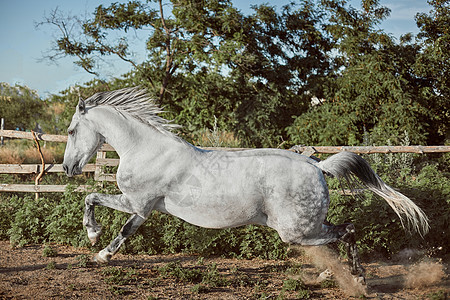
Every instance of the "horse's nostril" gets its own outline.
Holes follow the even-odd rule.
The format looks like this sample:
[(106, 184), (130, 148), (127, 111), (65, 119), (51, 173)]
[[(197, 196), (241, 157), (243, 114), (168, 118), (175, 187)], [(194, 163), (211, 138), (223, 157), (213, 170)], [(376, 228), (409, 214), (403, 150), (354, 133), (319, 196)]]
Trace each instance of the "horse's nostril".
[(65, 164), (63, 164), (63, 169), (66, 174), (68, 174), (68, 166)]

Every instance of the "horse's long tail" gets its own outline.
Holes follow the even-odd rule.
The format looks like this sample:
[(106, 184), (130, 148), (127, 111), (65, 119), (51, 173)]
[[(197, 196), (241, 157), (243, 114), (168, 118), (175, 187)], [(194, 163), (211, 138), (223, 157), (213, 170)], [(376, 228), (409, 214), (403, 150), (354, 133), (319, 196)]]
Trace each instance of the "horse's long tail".
[(385, 199), (399, 217), (403, 226), (403, 216), (411, 227), (422, 235), (426, 234), (429, 229), (428, 219), (422, 210), (407, 197), (396, 191), (385, 183), (382, 180), (372, 169), (366, 161), (360, 156), (354, 153), (345, 151), (332, 156), (325, 160), (318, 163), (317, 166), (325, 172), (337, 177), (343, 177), (351, 186), (355, 181), (355, 176), (360, 179), (365, 186), (370, 190)]

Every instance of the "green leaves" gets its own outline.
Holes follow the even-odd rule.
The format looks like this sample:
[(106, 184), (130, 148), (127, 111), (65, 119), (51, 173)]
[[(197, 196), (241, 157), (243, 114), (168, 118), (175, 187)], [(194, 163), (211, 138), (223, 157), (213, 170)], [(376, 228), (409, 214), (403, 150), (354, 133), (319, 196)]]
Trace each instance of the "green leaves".
[(426, 108), (426, 116), (428, 123), (430, 129), (434, 127), (434, 131), (430, 130), (430, 135), (435, 137), (437, 132), (440, 138), (448, 134), (450, 119), (450, 88), (448, 82), (450, 82), (450, 33), (449, 29), (450, 19), (450, 0), (445, 0), (441, 1), (435, 0), (427, 1), (433, 8), (429, 14), (422, 13), (416, 15), (416, 21), (420, 31), (418, 35), (420, 50), (417, 55), (417, 59), (414, 66), (414, 71), (420, 79), (422, 86), (421, 95), (424, 107)]
[(93, 21), (84, 25), (86, 29), (84, 33), (91, 33), (94, 37), (96, 36), (94, 28), (101, 29), (123, 29), (126, 33), (130, 28), (135, 29), (140, 29), (150, 25), (158, 19), (158, 14), (156, 10), (149, 7), (149, 6), (138, 1), (130, 1), (124, 4), (120, 3), (112, 3), (108, 8), (101, 5), (96, 8), (95, 16)]
[[(411, 43), (411, 37), (405, 36), (398, 45), (392, 37), (374, 27), (377, 23), (388, 15), (389, 10), (379, 7), (378, 1), (363, 1), (363, 10), (359, 11), (353, 8), (347, 8), (337, 1), (327, 1), (324, 6), (326, 10), (333, 14), (330, 18), (330, 24), (325, 27), (333, 38), (337, 52), (334, 62), (338, 65), (334, 67), (333, 76), (327, 76), (328, 89), (324, 89), (322, 105), (312, 107), (310, 111), (295, 118), (293, 124), (288, 127), (288, 133), (293, 143), (331, 145), (339, 145), (358, 144), (362, 142), (365, 129), (371, 133), (376, 144), (385, 144), (389, 141), (397, 145), (404, 132), (408, 132), (413, 144), (439, 144), (443, 142), (448, 122), (448, 97), (436, 89), (431, 88), (428, 84), (435, 81), (430, 78), (427, 82), (417, 70), (429, 70), (430, 66), (420, 62), (431, 58), (422, 52), (419, 45)], [(430, 77), (443, 73), (437, 69), (431, 69)], [(440, 129), (438, 135), (431, 127)], [(449, 59), (440, 59), (440, 61), (449, 61)], [(444, 76), (448, 82), (450, 78)]]
[[(276, 147), (280, 145), (305, 144), (337, 145), (362, 143), (364, 130), (374, 135), (376, 144), (383, 144), (408, 131), (413, 144), (442, 144), (446, 137), (450, 116), (449, 65), (449, 1), (429, 1), (433, 7), (429, 14), (418, 14), (416, 20), (421, 31), (415, 43), (411, 34), (403, 36), (399, 42), (376, 26), (389, 15), (390, 11), (376, 0), (363, 0), (359, 10), (340, 0), (307, 0), (291, 3), (279, 9), (266, 4), (253, 6), (254, 13), (245, 16), (228, 0), (171, 0), (135, 1), (97, 7), (92, 18), (85, 20), (74, 17), (65, 18), (55, 11), (44, 23), (51, 24), (60, 30), (54, 59), (67, 55), (76, 57), (76, 64), (93, 74), (99, 73), (102, 57), (115, 56), (132, 65), (132, 71), (120, 79), (113, 79), (109, 83), (91, 82), (85, 90), (87, 97), (91, 91), (137, 85), (148, 88), (167, 112), (167, 117), (184, 126), (183, 133), (193, 135), (192, 139), (213, 126), (215, 116), (222, 130), (231, 132), (242, 141), (243, 146)], [(140, 63), (135, 61), (128, 41), (133, 31), (143, 35), (146, 42), (146, 59)], [(319, 104), (310, 104), (313, 98), (321, 99)]]
[(37, 122), (47, 117), (45, 102), (41, 100), (36, 92), (25, 86), (18, 85), (10, 86), (8, 83), (0, 82), (0, 117), (5, 119), (5, 129), (12, 130), (18, 128), (22, 130), (27, 130), (34, 129)]

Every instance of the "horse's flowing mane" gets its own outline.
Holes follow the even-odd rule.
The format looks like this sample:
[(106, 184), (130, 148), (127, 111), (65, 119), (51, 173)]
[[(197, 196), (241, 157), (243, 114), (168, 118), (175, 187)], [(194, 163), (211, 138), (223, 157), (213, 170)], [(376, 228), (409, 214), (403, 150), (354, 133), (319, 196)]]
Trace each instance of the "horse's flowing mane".
[(146, 90), (139, 87), (133, 87), (131, 88), (126, 88), (113, 91), (101, 92), (97, 93), (85, 100), (86, 106), (112, 106), (118, 111), (122, 113), (124, 112), (129, 114), (141, 122), (152, 127), (165, 134), (170, 133), (173, 129), (181, 127), (179, 125), (171, 123), (170, 121), (163, 118), (158, 115), (159, 113), (163, 112), (159, 106), (155, 102), (154, 98), (150, 96)]

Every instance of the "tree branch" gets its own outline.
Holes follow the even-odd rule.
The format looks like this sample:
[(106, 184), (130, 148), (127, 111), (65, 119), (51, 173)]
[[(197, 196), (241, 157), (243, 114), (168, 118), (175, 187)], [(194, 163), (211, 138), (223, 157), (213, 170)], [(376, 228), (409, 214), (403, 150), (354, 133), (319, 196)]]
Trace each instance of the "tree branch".
[[(35, 133), (32, 129), (31, 132), (33, 136), (34, 141), (35, 141), (38, 152), (40, 156), (41, 162), (41, 169), (40, 173), (36, 176), (35, 180), (35, 184), (36, 186), (39, 185), (39, 182), (42, 178), (44, 174), (45, 170), (45, 162), (40, 146)], [(35, 193), (36, 199), (36, 201), (39, 197), (39, 193)]]
[(166, 56), (165, 73), (160, 91), (159, 97), (159, 101), (160, 105), (162, 104), (164, 95), (169, 82), (172, 75), (171, 71), (173, 63), (173, 58), (175, 54), (175, 51), (172, 51), (171, 46), (171, 32), (169, 28), (167, 26), (164, 16), (162, 1), (163, 0), (159, 0), (160, 17), (162, 25), (165, 31), (166, 35), (165, 44)]

